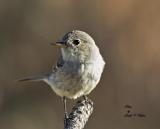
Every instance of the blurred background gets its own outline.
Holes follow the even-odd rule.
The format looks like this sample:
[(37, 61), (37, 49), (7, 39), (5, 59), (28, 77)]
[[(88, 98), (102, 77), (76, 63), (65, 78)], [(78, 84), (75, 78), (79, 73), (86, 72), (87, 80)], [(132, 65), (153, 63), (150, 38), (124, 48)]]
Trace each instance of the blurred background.
[[(159, 101), (160, 97), (160, 17), (160, 1), (156, 0), (149, 1), (143, 0), (66, 0), (12, 0), (1, 0), (0, 3), (0, 129), (57, 129), (63, 128), (63, 107), (61, 99), (52, 92), (51, 88), (42, 82), (32, 83), (15, 83), (16, 79), (24, 76), (48, 73), (51, 69), (52, 65), (56, 63), (60, 50), (54, 48), (49, 45), (50, 42), (54, 42), (61, 38), (67, 32), (76, 29), (85, 31), (93, 37), (100, 48), (102, 54), (107, 64), (101, 80), (98, 86), (89, 96), (94, 102), (94, 111), (90, 119), (85, 128), (88, 129), (150, 129), (160, 129), (160, 105)], [(134, 114), (143, 113), (147, 117), (124, 117), (128, 109), (123, 106), (127, 104), (132, 106), (131, 113)], [(70, 100), (68, 102), (69, 111), (74, 102)]]

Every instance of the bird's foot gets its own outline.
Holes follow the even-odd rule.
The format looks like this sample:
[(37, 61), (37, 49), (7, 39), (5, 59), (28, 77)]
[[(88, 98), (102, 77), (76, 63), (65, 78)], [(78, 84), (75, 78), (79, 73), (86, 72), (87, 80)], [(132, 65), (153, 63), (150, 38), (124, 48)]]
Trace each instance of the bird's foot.
[(88, 99), (88, 97), (84, 95), (83, 94), (83, 98), (86, 102)]
[(64, 119), (64, 125), (66, 125), (68, 118), (68, 113), (66, 111), (65, 113), (64, 116), (65, 114)]

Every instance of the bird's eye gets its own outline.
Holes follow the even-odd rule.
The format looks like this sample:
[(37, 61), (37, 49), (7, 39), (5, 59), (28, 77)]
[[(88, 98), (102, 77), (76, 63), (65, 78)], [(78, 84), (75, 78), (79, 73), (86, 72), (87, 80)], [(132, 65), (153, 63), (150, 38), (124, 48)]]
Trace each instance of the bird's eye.
[(81, 42), (80, 41), (79, 39), (75, 39), (74, 41), (73, 39), (73, 44), (76, 45), (77, 45)]

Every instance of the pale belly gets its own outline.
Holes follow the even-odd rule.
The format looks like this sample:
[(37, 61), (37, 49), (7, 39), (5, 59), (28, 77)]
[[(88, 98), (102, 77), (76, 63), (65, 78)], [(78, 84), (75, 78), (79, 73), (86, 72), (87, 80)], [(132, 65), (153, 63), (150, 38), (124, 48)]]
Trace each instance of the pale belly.
[(80, 76), (71, 74), (66, 74), (68, 75), (59, 76), (59, 78), (50, 79), (50, 81), (48, 81), (48, 83), (57, 95), (61, 96), (61, 97), (65, 96), (71, 99), (75, 99), (84, 95), (86, 95), (90, 93), (96, 86), (98, 82), (99, 79), (98, 78), (96, 79), (92, 77), (89, 75), (85, 75), (85, 74)]
[[(68, 68), (61, 68), (59, 69), (50, 76), (45, 82), (48, 83), (56, 94), (62, 97), (65, 96), (68, 98), (73, 99), (75, 99), (84, 95), (86, 95), (88, 94), (95, 88), (99, 81), (102, 73), (103, 71), (104, 63), (102, 62), (96, 62), (96, 63), (84, 65), (80, 65), (80, 67), (79, 68), (75, 68), (75, 71), (73, 67), (65, 66)], [(103, 63), (103, 65), (101, 64)]]

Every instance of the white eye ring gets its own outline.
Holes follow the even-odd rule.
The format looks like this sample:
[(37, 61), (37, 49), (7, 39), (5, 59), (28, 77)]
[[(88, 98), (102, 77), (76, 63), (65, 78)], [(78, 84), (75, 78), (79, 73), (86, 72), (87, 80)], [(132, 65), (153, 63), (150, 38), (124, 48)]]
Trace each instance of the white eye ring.
[(80, 41), (81, 43), (80, 39), (77, 39), (73, 40), (73, 42), (74, 45), (79, 45)]

